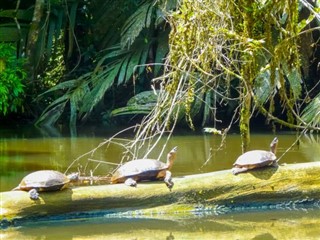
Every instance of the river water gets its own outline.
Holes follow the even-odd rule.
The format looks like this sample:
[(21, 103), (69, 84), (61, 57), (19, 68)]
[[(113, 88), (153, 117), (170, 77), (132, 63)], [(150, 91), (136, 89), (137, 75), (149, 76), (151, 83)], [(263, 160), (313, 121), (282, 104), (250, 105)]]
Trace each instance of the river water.
[[(291, 209), (285, 210), (238, 213), (222, 215), (208, 215), (189, 217), (162, 216), (163, 218), (152, 219), (138, 218), (104, 218), (76, 220), (62, 223), (58, 222), (28, 224), (20, 227), (4, 229), (0, 234), (0, 239), (163, 239), (320, 239), (320, 209)], [(33, 171), (43, 169), (54, 169), (63, 172), (73, 163), (69, 172), (79, 170), (92, 173), (96, 175), (106, 175), (116, 166), (109, 163), (119, 163), (122, 156), (123, 148), (117, 144), (104, 145), (98, 148), (97, 147), (112, 135), (112, 131), (95, 128), (80, 129), (75, 137), (60, 130), (50, 131), (39, 130), (32, 127), (0, 130), (0, 168), (1, 192), (10, 190), (16, 186), (24, 176)], [(217, 135), (198, 133), (186, 133), (180, 132), (175, 134), (167, 144), (166, 151), (178, 146), (178, 156), (172, 170), (173, 176), (181, 176), (230, 169), (234, 161), (241, 153), (241, 143), (239, 134), (229, 134), (221, 146), (221, 136)], [(296, 133), (287, 132), (277, 134), (279, 141), (277, 155), (280, 159), (280, 164), (285, 164), (315, 161), (320, 161), (320, 141), (317, 135), (310, 135), (300, 136)], [(255, 132), (252, 136), (250, 149), (268, 149), (271, 141), (276, 135)], [(158, 158), (164, 139), (159, 145), (148, 157), (152, 158)], [(130, 140), (131, 135), (122, 135), (123, 139)], [(166, 152), (159, 158), (165, 161)], [(94, 153), (85, 155), (93, 149), (97, 149)]]

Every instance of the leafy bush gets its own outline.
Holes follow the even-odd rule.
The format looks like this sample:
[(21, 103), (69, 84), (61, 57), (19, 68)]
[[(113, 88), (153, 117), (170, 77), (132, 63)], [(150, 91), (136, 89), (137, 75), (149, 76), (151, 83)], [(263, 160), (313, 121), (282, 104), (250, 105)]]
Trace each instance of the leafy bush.
[(23, 59), (17, 59), (16, 54), (16, 47), (12, 44), (4, 43), (0, 43), (0, 114), (6, 115), (11, 112), (17, 112), (20, 107), (21, 107), (24, 95), (24, 86), (22, 82), (26, 77), (26, 73), (23, 69)]

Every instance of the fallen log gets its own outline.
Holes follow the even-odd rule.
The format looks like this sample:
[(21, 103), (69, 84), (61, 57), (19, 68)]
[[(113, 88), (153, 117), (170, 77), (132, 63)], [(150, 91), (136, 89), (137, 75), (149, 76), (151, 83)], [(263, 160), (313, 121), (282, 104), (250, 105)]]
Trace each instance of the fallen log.
[(163, 213), (183, 216), (197, 212), (211, 212), (215, 214), (244, 209), (275, 208), (299, 207), (299, 205), (318, 205), (320, 200), (320, 162), (286, 165), (276, 168), (272, 167), (256, 170), (234, 176), (230, 170), (173, 178), (175, 184), (171, 193), (163, 182), (153, 182), (139, 183), (136, 188), (126, 186), (122, 184), (76, 187), (56, 192), (41, 193), (39, 200), (35, 201), (30, 199), (27, 192), (19, 191), (1, 192), (1, 198), (0, 221), (2, 225), (21, 224), (25, 221), (33, 221), (39, 219), (63, 219), (96, 216), (100, 214), (107, 215), (136, 214), (154, 217)]

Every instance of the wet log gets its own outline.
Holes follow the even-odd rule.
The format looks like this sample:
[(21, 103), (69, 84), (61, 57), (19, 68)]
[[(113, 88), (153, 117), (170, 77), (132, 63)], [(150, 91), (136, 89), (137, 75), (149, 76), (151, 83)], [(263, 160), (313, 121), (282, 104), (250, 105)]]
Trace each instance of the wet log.
[(56, 192), (40, 193), (40, 199), (35, 201), (30, 199), (27, 192), (19, 191), (1, 192), (0, 201), (0, 221), (2, 225), (9, 224), (21, 224), (25, 221), (33, 221), (39, 219), (60, 219), (81, 218), (102, 215), (140, 215), (156, 217), (158, 215), (162, 217), (164, 213), (178, 216), (184, 216), (198, 212), (222, 213), (247, 209), (274, 208), (295, 208), (301, 206), (318, 206), (320, 199), (320, 162), (313, 163), (294, 164), (277, 167), (279, 168), (270, 167), (236, 175), (229, 170), (173, 178), (175, 184), (171, 193), (163, 182), (150, 182), (140, 183), (135, 188), (126, 186), (122, 184), (74, 187)]

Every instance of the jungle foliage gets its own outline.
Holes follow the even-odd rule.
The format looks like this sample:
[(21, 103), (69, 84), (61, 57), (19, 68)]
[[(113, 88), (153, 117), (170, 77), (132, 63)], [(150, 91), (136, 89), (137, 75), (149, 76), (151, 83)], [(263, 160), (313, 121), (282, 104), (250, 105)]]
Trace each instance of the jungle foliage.
[[(177, 92), (182, 92), (185, 98), (184, 102), (178, 97), (174, 103), (172, 98), (167, 98), (168, 105), (182, 104), (186, 110), (187, 120), (192, 128), (192, 103), (200, 96), (204, 103), (203, 123), (207, 122), (211, 115), (214, 122), (218, 122), (216, 113), (218, 109), (235, 101), (239, 103), (231, 120), (230, 126), (239, 118), (240, 132), (244, 143), (250, 143), (250, 118), (257, 112), (266, 116), (267, 121), (271, 120), (283, 126), (298, 129), (314, 129), (319, 130), (319, 115), (320, 111), (319, 98), (319, 88), (317, 80), (313, 85), (308, 79), (309, 69), (313, 59), (318, 64), (319, 57), (314, 57), (315, 49), (319, 47), (319, 22), (320, 18), (319, 9), (304, 0), (276, 1), (243, 1), (239, 0), (227, 1), (202, 1), (186, 0), (181, 2), (179, 9), (168, 16), (168, 21), (171, 26), (169, 41), (170, 48), (166, 63), (166, 68), (162, 80), (167, 83), (165, 90), (172, 96)], [(309, 61), (303, 62), (303, 57)], [(161, 103), (155, 107), (161, 108)]]
[(0, 114), (5, 115), (11, 112), (16, 112), (22, 107), (22, 103), (24, 98), (24, 81), (26, 77), (26, 73), (23, 68), (23, 59), (16, 59), (16, 49), (13, 45), (8, 43), (6, 44), (1, 43), (0, 46), (0, 108)]
[[(98, 1), (93, 1), (88, 6), (90, 14), (90, 32), (92, 35), (92, 40), (93, 48), (97, 50), (92, 63), (93, 68), (74, 78), (60, 83), (46, 91), (44, 94), (60, 91), (64, 92), (61, 96), (52, 101), (42, 114), (38, 121), (39, 124), (51, 124), (59, 118), (67, 103), (69, 104), (70, 112), (70, 126), (75, 126), (78, 119), (83, 119), (87, 117), (98, 104), (104, 101), (106, 93), (114, 94), (117, 90), (111, 88), (128, 84), (134, 88), (137, 84), (137, 89), (133, 89), (129, 92), (139, 91), (139, 87), (149, 83), (149, 78), (159, 73), (162, 61), (168, 50), (167, 41), (168, 31), (165, 27), (165, 23), (159, 5), (156, 1)], [(109, 107), (115, 104), (108, 102)], [(152, 63), (147, 69), (146, 67), (148, 63)], [(112, 102), (117, 99), (111, 99)]]
[[(26, 85), (27, 101), (32, 102), (34, 115), (43, 112), (36, 123), (40, 125), (53, 125), (60, 119), (68, 118), (71, 127), (76, 126), (77, 122), (89, 118), (95, 111), (100, 115), (113, 111), (113, 115), (142, 113), (146, 114), (137, 133), (138, 139), (159, 131), (163, 133), (184, 119), (192, 129), (195, 123), (203, 126), (212, 125), (216, 128), (226, 128), (225, 134), (234, 123), (239, 123), (243, 141), (249, 143), (250, 121), (253, 115), (264, 115), (267, 121), (291, 128), (319, 130), (320, 100), (318, 80), (319, 74), (319, 1), (295, 0), (284, 1), (270, 0), (245, 1), (241, 0), (194, 1), (154, 0), (113, 1), (109, 0), (41, 0), (13, 1), (5, 0), (1, 3), (0, 20), (0, 43), (15, 43), (18, 57), (26, 56), (25, 69), (27, 73)], [(132, 96), (152, 95), (152, 105), (128, 102), (128, 107), (121, 109)]]

